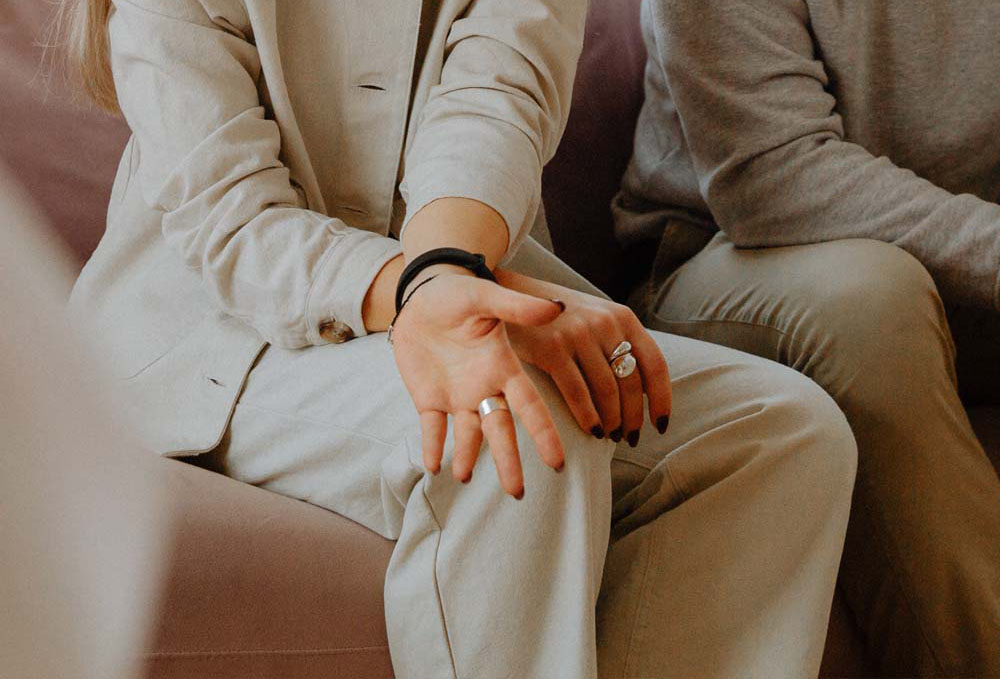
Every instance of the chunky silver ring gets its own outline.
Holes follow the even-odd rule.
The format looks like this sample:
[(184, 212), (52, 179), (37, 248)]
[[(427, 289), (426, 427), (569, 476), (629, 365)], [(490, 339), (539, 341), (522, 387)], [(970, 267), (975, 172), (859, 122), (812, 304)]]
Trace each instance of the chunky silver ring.
[(611, 362), (611, 367), (615, 375), (620, 379), (626, 378), (634, 372), (637, 366), (637, 361), (631, 353), (626, 353), (619, 356)]
[(627, 341), (622, 341), (614, 350), (608, 359), (609, 363), (613, 363), (617, 359), (622, 356), (631, 352), (632, 350), (632, 345)]
[(478, 411), (481, 418), (484, 418), (491, 413), (498, 410), (510, 410), (508, 403), (502, 396), (492, 396), (483, 399), (478, 406)]

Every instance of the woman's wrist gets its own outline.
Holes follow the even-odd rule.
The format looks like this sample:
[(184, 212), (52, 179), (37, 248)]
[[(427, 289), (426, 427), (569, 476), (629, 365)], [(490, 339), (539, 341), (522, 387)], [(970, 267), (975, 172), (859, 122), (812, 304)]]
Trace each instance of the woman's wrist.
[[(452, 247), (483, 254), (489, 267), (494, 268), (506, 251), (508, 243), (508, 228), (502, 217), (492, 208), (475, 200), (460, 198), (442, 198), (428, 204), (412, 217), (405, 230), (403, 241), (404, 255), (389, 261), (377, 275), (367, 292), (362, 307), (362, 316), (366, 330), (371, 333), (385, 331), (395, 315), (395, 303), (398, 281), (406, 265), (425, 252), (442, 247)], [(406, 295), (417, 284), (435, 273), (451, 273), (470, 276), (475, 274), (459, 266), (437, 264), (425, 269), (407, 285)]]
[(394, 299), (398, 280), (405, 266), (404, 256), (400, 255), (386, 263), (374, 279), (365, 296), (362, 306), (362, 317), (367, 333), (384, 332), (389, 326), (395, 313), (394, 306)]

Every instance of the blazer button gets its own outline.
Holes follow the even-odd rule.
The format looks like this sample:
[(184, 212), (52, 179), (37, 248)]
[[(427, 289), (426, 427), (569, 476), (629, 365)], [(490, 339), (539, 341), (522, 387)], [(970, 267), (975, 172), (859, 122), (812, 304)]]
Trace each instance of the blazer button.
[(342, 343), (354, 338), (354, 332), (351, 327), (335, 319), (331, 319), (322, 323), (319, 327), (319, 334), (325, 340), (331, 343)]

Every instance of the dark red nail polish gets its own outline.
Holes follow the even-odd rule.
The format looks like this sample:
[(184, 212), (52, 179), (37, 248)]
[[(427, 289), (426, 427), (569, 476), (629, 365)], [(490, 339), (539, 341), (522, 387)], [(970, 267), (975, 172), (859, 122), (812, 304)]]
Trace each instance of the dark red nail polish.
[(590, 430), (592, 435), (599, 439), (604, 439), (604, 431), (602, 425), (596, 425)]
[(628, 433), (626, 438), (629, 444), (633, 448), (637, 446), (639, 439), (640, 434), (639, 430), (635, 430)]
[(465, 477), (466, 478), (461, 479), (461, 483), (464, 484), (468, 484), (471, 480), (471, 474)]
[(556, 304), (560, 307), (560, 313), (566, 309), (566, 304), (562, 301), (558, 299), (552, 299), (549, 301), (551, 301)]
[(663, 415), (656, 420), (656, 426), (660, 434), (664, 434), (669, 424), (670, 419), (669, 415)]
[(623, 428), (620, 426), (614, 430), (609, 434), (609, 438), (616, 443), (621, 441), (623, 434)]
[(513, 496), (516, 500), (522, 500), (524, 496), (524, 489), (522, 488), (519, 492)]
[(565, 461), (563, 460), (555, 469), (556, 473), (560, 473), (564, 470), (565, 466)]

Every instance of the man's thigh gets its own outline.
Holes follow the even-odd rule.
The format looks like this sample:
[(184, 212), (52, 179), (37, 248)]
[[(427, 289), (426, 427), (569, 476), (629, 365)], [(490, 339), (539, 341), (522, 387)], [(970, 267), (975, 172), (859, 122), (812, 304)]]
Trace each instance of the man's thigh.
[(897, 247), (872, 240), (850, 240), (768, 249), (737, 249), (721, 232), (699, 253), (650, 294), (640, 312), (647, 326), (740, 349), (793, 367), (821, 384), (835, 398), (876, 375), (913, 378), (913, 363), (918, 360), (938, 374), (944, 382), (954, 382), (954, 347), (942, 302), (930, 276), (918, 261)]

